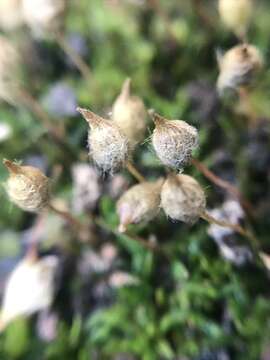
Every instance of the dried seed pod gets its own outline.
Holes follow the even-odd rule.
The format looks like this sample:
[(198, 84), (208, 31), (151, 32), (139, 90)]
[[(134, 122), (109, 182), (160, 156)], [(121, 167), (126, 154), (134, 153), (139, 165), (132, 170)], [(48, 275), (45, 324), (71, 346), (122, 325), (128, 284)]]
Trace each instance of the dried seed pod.
[(251, 84), (258, 72), (262, 69), (263, 65), (263, 58), (259, 50), (255, 46), (247, 44), (242, 44), (234, 47), (228, 51), (222, 56), (220, 56), (218, 60), (219, 64), (220, 72), (217, 82), (217, 87), (221, 95), (226, 88), (236, 89), (242, 86), (247, 86)]
[(88, 138), (89, 154), (99, 168), (106, 172), (114, 173), (122, 167), (124, 166), (129, 156), (129, 147), (128, 140), (119, 128), (113, 121), (102, 118), (90, 111), (85, 109), (78, 108), (78, 110), (89, 124), (90, 128)]
[(135, 224), (144, 221), (149, 221), (155, 217), (159, 211), (160, 207), (160, 193), (162, 185), (164, 181), (163, 179), (160, 179), (155, 182), (144, 182), (136, 185), (132, 187), (123, 194), (117, 203), (117, 212), (120, 219), (119, 231), (124, 232), (128, 224)]
[(49, 197), (50, 192), (49, 179), (38, 169), (34, 167), (30, 166), (21, 166), (15, 163), (8, 160), (4, 160), (3, 163), (7, 168), (9, 172), (9, 177), (6, 184), (6, 190), (9, 196), (10, 200), (23, 210), (31, 212), (37, 212), (41, 210), (47, 206), (49, 201), (50, 195)]
[(12, 104), (16, 101), (16, 97), (18, 85), (18, 79), (20, 72), (20, 56), (15, 48), (5, 37), (0, 35), (0, 98)]
[(22, 6), (21, 7), (22, 0), (1, 0), (0, 3), (0, 27), (5, 31), (11, 31), (16, 29), (22, 25), (23, 21)]
[(65, 13), (67, 5), (67, 0), (22, 0), (22, 9), (25, 22), (28, 25), (35, 35), (39, 36), (43, 36), (49, 33), (61, 30), (63, 26), (65, 18)]
[(124, 83), (120, 94), (113, 105), (112, 114), (112, 119), (119, 127), (122, 131), (127, 137), (132, 145), (136, 145), (136, 144), (144, 139), (147, 124), (146, 123), (146, 119), (147, 113), (143, 101), (139, 97), (130, 95), (130, 86), (131, 80), (127, 79)]
[(181, 120), (168, 120), (159, 115), (151, 110), (149, 112), (156, 126), (152, 138), (152, 143), (157, 155), (164, 165), (176, 169), (180, 169), (184, 166), (189, 163), (192, 155), (192, 151), (198, 147), (198, 134), (197, 129)]
[(189, 224), (193, 224), (197, 221), (201, 214), (205, 210), (206, 202), (205, 194), (199, 183), (195, 179), (187, 175), (182, 174), (178, 175), (170, 175), (164, 183), (162, 187), (161, 194), (161, 206), (165, 212), (167, 216), (174, 220), (179, 220)]
[(22, 260), (18, 264), (12, 272), (9, 277), (5, 288), (0, 317), (0, 330), (2, 330), (13, 320), (20, 316), (28, 316), (38, 311), (49, 307), (53, 301), (54, 289), (54, 277), (58, 261), (57, 256), (47, 256), (40, 259), (35, 259), (32, 257), (26, 257)]
[(253, 0), (219, 0), (218, 9), (219, 7), (219, 12), (221, 19), (226, 26), (234, 32), (237, 36), (241, 37), (245, 36), (249, 26), (252, 15), (253, 9)]

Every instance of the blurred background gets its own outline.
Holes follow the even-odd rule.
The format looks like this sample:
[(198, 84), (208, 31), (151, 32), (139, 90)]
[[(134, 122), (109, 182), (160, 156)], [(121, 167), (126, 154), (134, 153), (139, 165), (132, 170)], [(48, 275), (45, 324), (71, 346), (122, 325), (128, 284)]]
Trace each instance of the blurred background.
[[(0, 156), (38, 167), (52, 179), (53, 204), (89, 225), (86, 231), (75, 231), (64, 219), (49, 211), (38, 214), (27, 213), (12, 205), (5, 192), (6, 169), (0, 165), (1, 190), (0, 225), (0, 293), (3, 297), (8, 276), (34, 244), (38, 244), (40, 260), (53, 255), (58, 261), (54, 276), (54, 293), (51, 306), (30, 316), (24, 316), (12, 321), (0, 335), (0, 360), (79, 359), (147, 360), (164, 359), (187, 360), (270, 360), (270, 280), (268, 270), (255, 260), (247, 240), (232, 231), (200, 221), (194, 226), (169, 222), (162, 213), (152, 222), (131, 227), (132, 236), (116, 234), (118, 220), (115, 210), (116, 199), (136, 181), (125, 169), (112, 177), (102, 175), (88, 159), (87, 148), (88, 125), (76, 111), (77, 106), (85, 107), (107, 118), (126, 78), (130, 76), (134, 93), (142, 98), (147, 108), (152, 108), (169, 119), (182, 119), (199, 129), (200, 147), (195, 156), (216, 175), (236, 186), (252, 205), (252, 216), (247, 217), (237, 199), (213, 183), (192, 166), (187, 167), (186, 172), (196, 177), (206, 191), (208, 207), (216, 217), (235, 223), (246, 223), (256, 236), (269, 268), (270, 244), (269, 238), (270, 222), (270, 105), (269, 101), (270, 85), (269, 56), (270, 42), (270, 5), (268, 0), (256, 0), (247, 40), (264, 54), (264, 68), (250, 94), (248, 108), (235, 96), (219, 97), (216, 90), (218, 71), (216, 51), (225, 51), (240, 42), (219, 18), (217, 0), (70, 0), (65, 8), (61, 8), (61, 1), (49, 1), (43, 8), (42, 1), (29, 1), (24, 11), (42, 15), (42, 28), (37, 21), (23, 20), (18, 1), (9, 0), (9, 6), (0, 10), (1, 37), (13, 45), (20, 56), (15, 71), (6, 64), (4, 77), (8, 83), (20, 84), (20, 97), (11, 96), (0, 89)], [(135, 149), (134, 160), (136, 166), (147, 179), (154, 179), (167, 173), (157, 159), (149, 141), (153, 125), (148, 118), (147, 140)], [(0, 46), (0, 61), (13, 64), (15, 56)], [(162, 245), (164, 252), (156, 252), (135, 239), (136, 235), (150, 244)], [(46, 23), (46, 16), (59, 5), (60, 11), (53, 23)], [(22, 282), (18, 297), (26, 291), (31, 298), (31, 291)], [(98, 224), (90, 222), (93, 216), (98, 219)]]

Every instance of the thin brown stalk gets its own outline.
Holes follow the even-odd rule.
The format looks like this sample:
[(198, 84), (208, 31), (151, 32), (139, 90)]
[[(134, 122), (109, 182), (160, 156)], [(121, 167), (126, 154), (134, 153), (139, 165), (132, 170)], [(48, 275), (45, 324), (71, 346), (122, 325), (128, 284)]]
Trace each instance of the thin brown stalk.
[(200, 21), (204, 26), (206, 28), (209, 30), (213, 30), (215, 28), (215, 24), (213, 23), (212, 19), (207, 13), (205, 10), (204, 5), (203, 5), (201, 0), (191, 0), (191, 1), (194, 11), (198, 17)]
[(70, 158), (76, 158), (72, 150), (65, 140), (64, 135), (60, 130), (53, 122), (53, 121), (37, 100), (25, 89), (21, 88), (18, 91), (17, 95), (19, 103), (27, 108), (34, 114), (41, 124), (51, 137), (55, 144), (61, 148), (65, 153), (69, 155)]
[(56, 207), (51, 203), (48, 206), (49, 209), (56, 214), (65, 220), (69, 225), (75, 229), (85, 229), (85, 225), (75, 218), (70, 212), (61, 210)]
[(206, 221), (211, 224), (215, 224), (219, 226), (232, 229), (235, 232), (241, 235), (249, 240), (252, 247), (257, 252), (259, 245), (258, 241), (254, 235), (251, 232), (240, 225), (239, 224), (235, 224), (229, 223), (225, 221), (219, 220), (210, 215), (208, 212), (202, 212), (200, 216), (200, 217)]
[[(159, 251), (158, 247), (154, 244), (149, 242), (142, 238), (137, 236), (129, 235), (128, 233), (122, 234), (116, 229), (114, 229), (107, 224), (106, 225), (105, 221), (100, 218), (96, 217), (97, 218), (91, 218), (91, 219), (95, 224), (101, 228), (113, 233), (114, 234), (118, 236), (120, 235), (129, 237), (131, 239), (138, 242), (144, 247), (152, 251)], [(65, 220), (72, 227), (76, 230), (83, 230), (86, 228), (85, 225), (75, 218), (70, 212), (61, 210), (56, 207), (51, 203), (48, 206), (49, 209), (56, 214)]]
[(112, 233), (117, 236), (125, 236), (132, 240), (137, 242), (141, 244), (144, 248), (146, 248), (151, 251), (156, 252), (160, 252), (161, 250), (157, 245), (146, 240), (138, 236), (131, 235), (128, 233), (122, 233), (118, 231), (118, 229), (113, 228), (106, 224), (105, 221), (100, 218), (95, 218), (94, 222), (100, 227)]
[(173, 31), (171, 26), (170, 19), (167, 13), (165, 12), (160, 4), (159, 0), (148, 0), (148, 4), (151, 9), (162, 19), (165, 26), (166, 30), (169, 35), (171, 39), (174, 43), (178, 42), (178, 41)]
[(17, 95), (18, 99), (21, 104), (22, 105), (27, 107), (40, 121), (45, 129), (56, 138), (62, 139), (61, 138), (60, 132), (56, 128), (48, 115), (37, 100), (29, 93), (26, 89), (20, 88)]
[(58, 44), (69, 58), (70, 58), (73, 63), (77, 68), (80, 72), (82, 76), (85, 80), (89, 80), (92, 76), (92, 74), (90, 68), (82, 58), (68, 43), (65, 39), (63, 35), (59, 33), (55, 33), (55, 38)]
[(34, 260), (38, 260), (38, 247), (39, 239), (42, 233), (44, 228), (44, 224), (45, 214), (43, 213), (39, 213), (35, 223), (32, 228), (31, 231), (30, 239), (27, 243), (28, 247), (27, 254), (26, 253), (27, 258)]
[(145, 182), (146, 180), (144, 176), (140, 173), (130, 161), (128, 161), (126, 165), (126, 169), (131, 173), (138, 182)]
[(249, 214), (250, 215), (252, 215), (253, 211), (253, 210), (252, 206), (249, 201), (247, 201), (236, 187), (227, 181), (224, 180), (217, 176), (202, 163), (196, 159), (192, 158), (191, 162), (206, 178), (219, 187), (222, 188), (232, 195), (237, 198), (243, 207)]

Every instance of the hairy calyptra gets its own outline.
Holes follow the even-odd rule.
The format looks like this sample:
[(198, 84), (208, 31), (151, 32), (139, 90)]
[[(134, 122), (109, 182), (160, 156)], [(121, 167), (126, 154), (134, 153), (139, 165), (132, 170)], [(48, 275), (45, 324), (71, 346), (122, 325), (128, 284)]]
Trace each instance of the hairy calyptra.
[(167, 216), (173, 220), (177, 220), (190, 224), (194, 224), (205, 210), (206, 202), (205, 194), (199, 183), (192, 177), (187, 175), (182, 174), (176, 175), (173, 174), (168, 176), (162, 187), (161, 194), (161, 206), (165, 212)]
[(149, 112), (155, 124), (155, 129), (152, 138), (152, 143), (157, 155), (163, 164), (174, 169), (180, 169), (189, 163), (193, 152), (198, 146), (198, 133), (196, 128), (181, 120), (168, 120), (151, 110)]
[(247, 86), (251, 84), (255, 77), (258, 72), (262, 69), (263, 65), (263, 58), (259, 50), (255, 46), (248, 44), (240, 44), (227, 51), (223, 56), (219, 56), (218, 60), (220, 72), (217, 82), (217, 86), (219, 93), (223, 93), (227, 88), (236, 89), (242, 86)]
[(119, 231), (124, 232), (128, 224), (135, 224), (143, 221), (145, 222), (149, 221), (155, 217), (159, 211), (160, 207), (160, 193), (162, 185), (164, 180), (160, 179), (155, 182), (144, 182), (136, 185), (132, 187), (123, 194), (117, 203), (117, 212), (120, 220)]
[(131, 95), (130, 88), (131, 80), (127, 79), (123, 84), (121, 92), (117, 98), (113, 105), (112, 112), (112, 119), (119, 127), (129, 140), (131, 145), (135, 145), (144, 139), (146, 128), (146, 119), (147, 113), (143, 101), (139, 97)]
[(5, 187), (9, 197), (12, 202), (22, 209), (26, 211), (33, 212), (37, 212), (41, 210), (47, 206), (49, 202), (50, 196), (50, 190), (49, 179), (37, 168), (30, 166), (21, 166), (15, 163), (8, 160), (4, 160), (3, 162), (9, 172), (9, 177), (7, 180)]
[(89, 155), (101, 170), (104, 172), (114, 173), (124, 166), (128, 159), (130, 149), (128, 139), (114, 122), (103, 118), (86, 109), (78, 108), (77, 110), (79, 111), (88, 123), (90, 127), (88, 137)]

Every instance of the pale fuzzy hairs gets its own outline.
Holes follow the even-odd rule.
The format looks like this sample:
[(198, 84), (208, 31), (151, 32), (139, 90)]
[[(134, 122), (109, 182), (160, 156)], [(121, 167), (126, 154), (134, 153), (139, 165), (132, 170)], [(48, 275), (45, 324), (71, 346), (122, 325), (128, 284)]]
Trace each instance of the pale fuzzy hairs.
[(8, 160), (3, 160), (4, 164), (9, 171), (10, 175), (5, 185), (5, 188), (11, 201), (23, 210), (31, 212), (38, 212), (47, 206), (49, 202), (50, 196), (50, 186), (49, 179), (38, 169), (31, 166), (21, 166)]
[(173, 220), (178, 220), (190, 224), (194, 224), (205, 210), (206, 204), (206, 199), (204, 191), (201, 187), (199, 183), (192, 177), (187, 175), (181, 174), (176, 175), (172, 174), (167, 178), (162, 187), (161, 194), (161, 206), (164, 210), (165, 214)]
[(198, 147), (198, 132), (196, 128), (181, 120), (167, 120), (150, 109), (149, 113), (156, 126), (152, 136), (152, 143), (156, 153), (159, 158), (164, 165), (179, 170), (189, 163), (192, 156), (192, 152)]
[(117, 212), (120, 219), (120, 224), (119, 229), (121, 232), (125, 231), (128, 224), (134, 224), (138, 223), (142, 221), (147, 222), (154, 218), (158, 213), (160, 209), (160, 195), (161, 189), (164, 179), (160, 179), (154, 182), (145, 182), (135, 185), (125, 192), (117, 202)]
[(217, 82), (217, 88), (220, 95), (222, 95), (224, 91), (229, 88), (232, 89), (237, 89), (241, 86), (247, 86), (251, 84), (257, 74), (263, 66), (263, 57), (259, 50), (255, 46), (248, 44), (241, 44), (232, 48), (222, 55), (219, 51), (217, 54), (217, 59), (220, 71), (219, 76)]
[(86, 109), (78, 108), (77, 110), (80, 112), (89, 124), (88, 145), (90, 156), (98, 167), (104, 172), (108, 172), (112, 174), (118, 171), (128, 161), (130, 152), (129, 142), (127, 138), (113, 121), (105, 119)]

